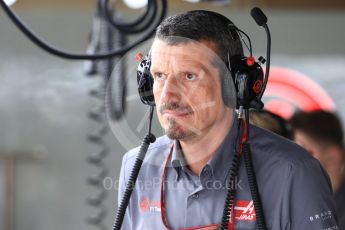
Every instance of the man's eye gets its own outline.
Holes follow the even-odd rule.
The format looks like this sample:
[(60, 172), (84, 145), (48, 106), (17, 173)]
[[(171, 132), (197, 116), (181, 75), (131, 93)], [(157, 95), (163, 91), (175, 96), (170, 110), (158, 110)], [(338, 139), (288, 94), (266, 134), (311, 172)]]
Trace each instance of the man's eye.
[(162, 73), (155, 73), (153, 76), (155, 80), (163, 80), (167, 77)]
[(186, 79), (190, 81), (195, 80), (197, 76), (196, 75), (191, 73), (187, 73), (186, 75)]

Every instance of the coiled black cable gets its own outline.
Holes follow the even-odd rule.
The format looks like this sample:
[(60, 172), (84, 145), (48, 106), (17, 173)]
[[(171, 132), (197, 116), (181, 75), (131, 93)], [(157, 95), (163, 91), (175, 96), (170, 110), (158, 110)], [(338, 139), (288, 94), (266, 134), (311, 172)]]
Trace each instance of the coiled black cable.
[(95, 122), (99, 123), (99, 127), (97, 128), (88, 135), (88, 140), (97, 146), (97, 150), (87, 157), (87, 162), (94, 166), (97, 170), (97, 173), (87, 178), (87, 183), (98, 191), (96, 196), (87, 198), (87, 204), (93, 207), (97, 212), (94, 216), (90, 216), (86, 219), (88, 224), (104, 229), (103, 221), (107, 215), (107, 210), (103, 203), (107, 196), (107, 192), (103, 185), (104, 178), (108, 175), (108, 169), (102, 160), (108, 155), (109, 151), (107, 146), (103, 140), (103, 138), (108, 132), (108, 127), (105, 118), (104, 107), (103, 103), (104, 91), (104, 87), (102, 84), (99, 89), (91, 90), (90, 94), (99, 101), (99, 104), (92, 108), (89, 114), (89, 118)]
[(237, 128), (238, 132), (235, 149), (235, 154), (231, 164), (231, 168), (229, 169), (227, 185), (227, 192), (224, 207), (221, 226), (220, 229), (223, 230), (227, 230), (230, 219), (230, 216), (234, 206), (236, 189), (235, 184), (239, 172), (239, 168), (241, 163), (241, 157), (242, 153), (241, 146), (241, 139), (243, 132), (242, 127), (243, 123), (243, 119), (239, 119)]
[(156, 138), (151, 132), (152, 118), (153, 116), (154, 106), (150, 106), (149, 132), (146, 134), (141, 145), (136, 159), (132, 170), (124, 192), (123, 195), (120, 205), (117, 211), (116, 216), (113, 227), (113, 230), (120, 230), (122, 225), (126, 210), (132, 193), (135, 187), (135, 184), (141, 167), (145, 157), (147, 151), (150, 144), (155, 142)]
[[(89, 141), (99, 148), (86, 159), (88, 163), (98, 170), (97, 174), (90, 176), (87, 180), (88, 184), (98, 190), (98, 195), (96, 196), (87, 198), (87, 204), (93, 207), (93, 209), (96, 214), (92, 216), (87, 216), (87, 223), (100, 229), (105, 229), (104, 220), (106, 218), (108, 211), (104, 204), (108, 194), (108, 192), (103, 185), (104, 180), (108, 175), (108, 169), (104, 161), (109, 151), (107, 146), (103, 140), (109, 129), (107, 125), (104, 101), (107, 85), (114, 67), (114, 60), (110, 57), (109, 59), (101, 60), (96, 63), (97, 71), (102, 78), (100, 85), (97, 89), (90, 91), (90, 95), (96, 99), (98, 104), (90, 110), (89, 117), (90, 119), (98, 123), (99, 125), (88, 137)], [(98, 44), (98, 48), (101, 52), (105, 52), (114, 48), (113, 45), (114, 36), (113, 31), (109, 24), (107, 24), (98, 7), (97, 13), (99, 20), (99, 29), (98, 33), (99, 39)]]
[(238, 175), (239, 169), (241, 162), (241, 157), (243, 154), (246, 169), (247, 173), (248, 181), (252, 197), (255, 211), (256, 215), (256, 221), (257, 229), (261, 230), (265, 230), (267, 229), (263, 210), (259, 193), (256, 179), (254, 166), (252, 161), (250, 147), (248, 142), (249, 134), (249, 110), (244, 108), (245, 118), (239, 118), (238, 128), (238, 132), (237, 143), (236, 148), (238, 148), (232, 162), (229, 175), (228, 182), (228, 189), (227, 193), (223, 212), (222, 221), (220, 229), (224, 230), (228, 229), (229, 221), (234, 215), (233, 210), (234, 210), (236, 189), (233, 186)]
[(156, 22), (148, 32), (143, 36), (139, 39), (132, 43), (120, 48), (110, 52), (89, 55), (87, 54), (81, 54), (71, 53), (67, 51), (58, 49), (44, 41), (43, 39), (34, 34), (34, 32), (27, 26), (21, 20), (6, 4), (4, 0), (0, 0), (0, 4), (3, 9), (8, 16), (12, 21), (31, 41), (44, 50), (48, 52), (53, 55), (68, 59), (77, 60), (90, 60), (105, 59), (124, 54), (136, 46), (150, 38), (154, 34), (156, 26), (162, 21), (166, 14), (167, 8), (167, 0), (161, 0), (162, 6), (161, 12)]
[(256, 221), (257, 229), (260, 230), (266, 230), (267, 228), (264, 216), (263, 208), (262, 207), (260, 195), (258, 189), (254, 168), (252, 161), (251, 153), (249, 144), (245, 143), (243, 146), (243, 152), (245, 165), (248, 177), (248, 181), (253, 201), (255, 211), (256, 215)]
[[(88, 60), (84, 61), (84, 68), (87, 75), (92, 75), (99, 74), (105, 77), (106, 85), (106, 89), (105, 99), (107, 116), (113, 120), (119, 120), (124, 115), (126, 106), (127, 78), (126, 80), (127, 65), (125, 56), (121, 57), (116, 57), (103, 60)], [(115, 28), (115, 29), (108, 23), (99, 2), (103, 0), (98, 0), (97, 7), (97, 11), (93, 19), (93, 24), (90, 36), (90, 43), (87, 52), (93, 54), (97, 52), (106, 52), (116, 48), (125, 46), (127, 43), (127, 36)], [(117, 15), (113, 7), (112, 10), (112, 15)]]
[[(264, 213), (257, 183), (255, 172), (255, 170), (252, 159), (250, 147), (249, 143), (246, 140), (242, 147), (243, 147), (244, 162), (245, 164), (248, 180), (249, 185), (256, 215), (256, 221), (257, 229), (260, 230), (266, 230), (267, 228)], [(250, 110), (246, 109), (244, 110), (245, 114), (245, 121), (247, 125), (246, 128), (247, 137), (249, 137), (249, 111)]]
[(238, 175), (239, 168), (241, 160), (241, 155), (237, 153), (236, 153), (232, 161), (228, 179), (227, 183), (227, 187), (228, 191), (226, 195), (226, 196), (223, 213), (221, 226), (220, 229), (223, 230), (227, 230), (230, 219), (230, 213), (232, 209), (233, 211), (234, 205), (235, 195), (236, 191), (235, 182)]

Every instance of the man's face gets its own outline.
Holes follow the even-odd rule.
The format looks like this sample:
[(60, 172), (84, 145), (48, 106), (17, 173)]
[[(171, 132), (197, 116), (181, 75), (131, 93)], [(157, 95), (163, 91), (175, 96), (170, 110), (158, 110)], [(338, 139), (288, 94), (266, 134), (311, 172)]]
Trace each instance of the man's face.
[(209, 131), (215, 124), (219, 123), (226, 108), (222, 98), (220, 81), (218, 69), (212, 61), (217, 57), (214, 51), (216, 46), (211, 42), (190, 42), (171, 45), (162, 40), (155, 39), (151, 51), (151, 72), (154, 79), (153, 91), (155, 99), (159, 121), (165, 132), (171, 139), (185, 140), (189, 140), (202, 135)]
[(328, 145), (319, 141), (313, 139), (303, 132), (297, 129), (294, 132), (294, 138), (297, 144), (298, 144), (307, 150), (312, 156), (318, 160), (329, 175), (339, 175), (343, 166), (343, 154), (341, 149), (340, 152), (338, 147), (334, 145)]

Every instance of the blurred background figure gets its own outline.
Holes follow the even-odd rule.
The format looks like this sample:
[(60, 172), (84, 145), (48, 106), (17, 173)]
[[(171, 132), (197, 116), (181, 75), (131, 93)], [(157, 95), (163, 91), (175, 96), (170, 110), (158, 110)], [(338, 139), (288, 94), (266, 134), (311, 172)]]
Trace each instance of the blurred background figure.
[(341, 227), (340, 229), (345, 229), (345, 191), (344, 154), (344, 136), (341, 122), (336, 114), (328, 111), (316, 110), (318, 111), (304, 112), (301, 111), (294, 114), (289, 121), (293, 130), (293, 137), (296, 142), (303, 147), (314, 157), (319, 160), (321, 164), (330, 176), (338, 213), (339, 223)]
[(262, 128), (269, 130), (277, 134), (286, 138), (291, 139), (292, 137), (291, 127), (285, 119), (278, 115), (266, 110), (252, 110), (249, 117), (250, 123)]

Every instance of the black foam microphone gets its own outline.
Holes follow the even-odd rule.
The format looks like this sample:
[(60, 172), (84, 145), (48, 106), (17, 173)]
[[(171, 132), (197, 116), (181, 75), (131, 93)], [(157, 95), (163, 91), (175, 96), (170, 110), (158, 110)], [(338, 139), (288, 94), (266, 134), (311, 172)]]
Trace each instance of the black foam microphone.
[(256, 7), (254, 7), (251, 11), (251, 15), (259, 26), (262, 26), (266, 24), (267, 22), (267, 18), (265, 14), (264, 14), (260, 8)]
[(270, 64), (271, 46), (271, 37), (270, 32), (268, 27), (267, 22), (268, 21), (266, 16), (259, 7), (254, 7), (251, 11), (251, 15), (257, 24), (265, 29), (267, 37), (267, 43), (266, 64), (266, 68), (264, 80), (263, 85), (259, 94), (258, 93), (258, 98), (261, 99), (264, 92), (265, 91), (268, 80), (270, 68)]

